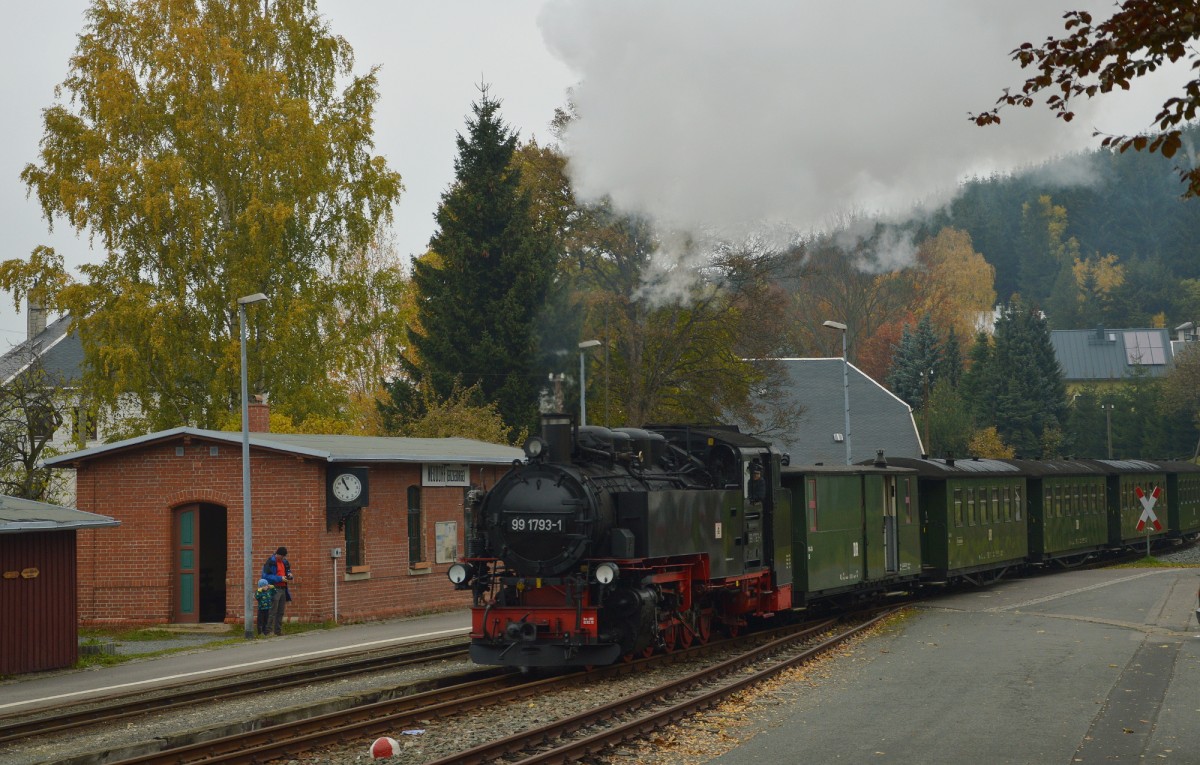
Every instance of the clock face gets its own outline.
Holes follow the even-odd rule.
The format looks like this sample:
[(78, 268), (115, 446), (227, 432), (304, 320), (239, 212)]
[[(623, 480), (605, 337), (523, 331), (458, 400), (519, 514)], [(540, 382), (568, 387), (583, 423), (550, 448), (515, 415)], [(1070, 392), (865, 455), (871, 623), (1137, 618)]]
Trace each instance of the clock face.
[(340, 501), (346, 503), (352, 502), (359, 497), (362, 492), (362, 482), (356, 475), (349, 473), (343, 473), (334, 478), (332, 486), (332, 491), (335, 497)]

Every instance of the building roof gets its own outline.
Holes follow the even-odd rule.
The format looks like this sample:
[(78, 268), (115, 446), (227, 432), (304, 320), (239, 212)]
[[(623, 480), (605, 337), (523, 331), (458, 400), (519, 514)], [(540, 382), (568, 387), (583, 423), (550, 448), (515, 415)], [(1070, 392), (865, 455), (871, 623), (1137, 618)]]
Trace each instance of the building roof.
[[(793, 401), (803, 406), (805, 410), (795, 431), (777, 438), (781, 449), (787, 452), (793, 465), (814, 464), (844, 464), (846, 460), (844, 436), (845, 426), (845, 392), (842, 358), (778, 359), (788, 372), (790, 384), (788, 393)], [(853, 365), (848, 364), (852, 463), (874, 460), (878, 451), (883, 451), (887, 459), (893, 456), (919, 457), (922, 453), (922, 447), (910, 406)]]
[[(437, 462), (483, 464), (507, 464), (524, 457), (522, 449), (463, 438), (418, 438), (299, 434), (285, 434), (250, 432), (249, 441), (252, 448), (308, 457), (333, 463), (358, 463)], [(180, 427), (109, 444), (105, 444), (48, 459), (42, 464), (53, 467), (70, 467), (75, 463), (105, 457), (120, 452), (177, 440), (195, 439), (241, 446), (241, 433)]]
[(1067, 382), (1119, 380), (1129, 377), (1137, 366), (1143, 367), (1152, 378), (1166, 375), (1172, 363), (1172, 346), (1168, 330), (1159, 328), (1115, 329), (1099, 328), (1087, 330), (1051, 330), (1050, 340)]
[(110, 517), (56, 505), (4, 495), (0, 495), (0, 533), (25, 533), (41, 531), (109, 527), (118, 526), (120, 522)]
[(84, 357), (82, 345), (77, 332), (71, 331), (71, 316), (66, 315), (48, 324), (44, 330), (32, 338), (24, 340), (0, 356), (0, 382), (7, 383), (30, 366), (31, 354), (36, 356), (50, 379), (66, 384), (78, 381), (81, 376)]

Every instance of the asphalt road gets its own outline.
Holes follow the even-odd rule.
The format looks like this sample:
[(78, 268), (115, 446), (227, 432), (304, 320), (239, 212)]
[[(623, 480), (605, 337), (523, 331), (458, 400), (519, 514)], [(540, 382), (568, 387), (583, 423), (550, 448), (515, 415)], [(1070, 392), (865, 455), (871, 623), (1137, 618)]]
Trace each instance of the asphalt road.
[(863, 643), (824, 680), (764, 714), (757, 734), (735, 749), (711, 761), (725, 765), (798, 762), (831, 763), (1073, 765), (1077, 763), (1200, 763), (1200, 630), (1195, 617), (1200, 569), (1110, 569), (1066, 573), (1005, 582), (989, 588), (947, 595), (921, 606), (912, 616)]

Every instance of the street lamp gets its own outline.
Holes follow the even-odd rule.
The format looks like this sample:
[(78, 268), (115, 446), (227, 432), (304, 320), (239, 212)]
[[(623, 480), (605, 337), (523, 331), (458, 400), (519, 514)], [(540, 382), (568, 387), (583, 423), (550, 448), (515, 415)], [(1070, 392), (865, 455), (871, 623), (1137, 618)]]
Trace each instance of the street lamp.
[(1114, 403), (1101, 403), (1100, 408), (1105, 411), (1106, 424), (1107, 457), (1109, 460), (1113, 459), (1111, 416), (1114, 407)]
[(580, 353), (580, 426), (586, 425), (586, 392), (585, 369), (585, 350), (596, 347), (601, 345), (601, 341), (592, 339), (580, 342), (578, 346)]
[(239, 313), (241, 406), (243, 507), (244, 607), (244, 638), (254, 640), (254, 630), (252, 626), (252, 609), (254, 584), (252, 564), (252, 528), (249, 444), (246, 337), (246, 305), (266, 301), (268, 297), (262, 293), (255, 293), (237, 299)]
[(847, 346), (847, 325), (836, 321), (828, 320), (823, 322), (823, 326), (831, 329), (838, 330), (842, 333), (842, 350), (843, 372), (845, 431), (844, 437), (847, 465), (852, 464), (852, 457), (850, 423), (850, 405), (848, 375)]

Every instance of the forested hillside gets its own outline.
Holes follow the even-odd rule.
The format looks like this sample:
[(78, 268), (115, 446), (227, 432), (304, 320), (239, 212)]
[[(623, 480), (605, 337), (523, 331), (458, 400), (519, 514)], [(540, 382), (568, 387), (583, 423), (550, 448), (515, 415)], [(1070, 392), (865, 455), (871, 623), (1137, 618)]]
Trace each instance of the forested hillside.
[(1156, 323), (1156, 316), (1173, 322), (1196, 318), (1200, 303), (1196, 280), (1200, 278), (1200, 258), (1196, 257), (1195, 243), (1200, 240), (1200, 200), (1182, 198), (1185, 188), (1175, 167), (1190, 162), (1191, 147), (1200, 142), (1200, 130), (1194, 127), (1186, 133), (1185, 149), (1171, 159), (1144, 152), (1117, 153), (1103, 150), (1067, 157), (1012, 175), (975, 179), (966, 184), (962, 194), (945, 210), (926, 224), (931, 234), (948, 225), (968, 232), (975, 247), (996, 270), (995, 289), (1002, 302), (1015, 293), (1047, 310), (1054, 328), (1083, 328), (1099, 323), (1111, 326), (1144, 326)]

